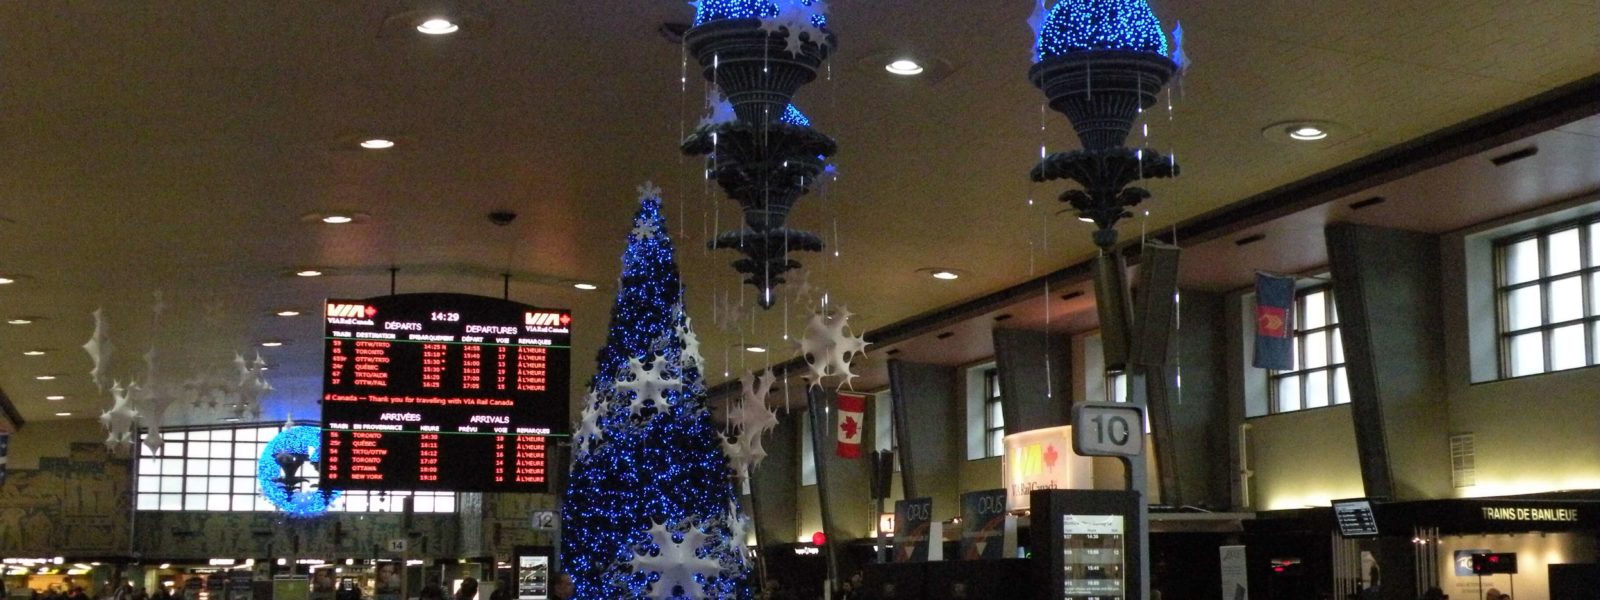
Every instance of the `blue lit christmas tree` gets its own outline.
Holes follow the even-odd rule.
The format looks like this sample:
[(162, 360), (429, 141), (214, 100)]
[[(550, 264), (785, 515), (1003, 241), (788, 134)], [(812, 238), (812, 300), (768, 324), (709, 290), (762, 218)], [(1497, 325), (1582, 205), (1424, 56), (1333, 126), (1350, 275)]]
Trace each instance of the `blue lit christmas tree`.
[(641, 202), (622, 262), (622, 275), (608, 333), (573, 442), (572, 472), (563, 509), (563, 569), (573, 578), (580, 599), (648, 598), (688, 598), (747, 599), (751, 597), (744, 541), (747, 521), (741, 517), (721, 437), (706, 407), (697, 340), (682, 306), (683, 295), (672, 244), (661, 211), (659, 189), (648, 183), (640, 188)]
[(1163, 55), (1167, 54), (1167, 42), (1158, 20), (1145, 0), (1061, 0), (1049, 10), (1037, 32), (1037, 58), (1047, 58), (1084, 50), (1120, 50), (1145, 52)]

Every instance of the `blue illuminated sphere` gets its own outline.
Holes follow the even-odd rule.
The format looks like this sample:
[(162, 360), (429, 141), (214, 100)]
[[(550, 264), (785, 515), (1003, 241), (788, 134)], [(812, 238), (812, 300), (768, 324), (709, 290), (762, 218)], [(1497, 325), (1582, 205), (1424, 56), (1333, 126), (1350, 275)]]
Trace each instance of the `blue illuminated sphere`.
[[(698, 26), (712, 21), (753, 18), (768, 18), (777, 16), (779, 11), (774, 0), (700, 0), (692, 3), (697, 8), (694, 24)], [(816, 26), (826, 28), (826, 18), (820, 15), (812, 20)], [(817, 0), (803, 0), (803, 5), (810, 6)]]
[(1145, 0), (1062, 0), (1049, 10), (1037, 41), (1037, 51), (1040, 58), (1050, 58), (1086, 50), (1114, 50), (1148, 52), (1165, 56), (1169, 48), (1160, 23)]
[(266, 445), (258, 462), (258, 486), (263, 496), (276, 507), (294, 517), (311, 517), (323, 514), (340, 495), (337, 491), (327, 495), (319, 491), (286, 491), (277, 480), (283, 473), (274, 456), (281, 452), (307, 454), (309, 462), (321, 462), (321, 430), (316, 427), (297, 425), (283, 430)]

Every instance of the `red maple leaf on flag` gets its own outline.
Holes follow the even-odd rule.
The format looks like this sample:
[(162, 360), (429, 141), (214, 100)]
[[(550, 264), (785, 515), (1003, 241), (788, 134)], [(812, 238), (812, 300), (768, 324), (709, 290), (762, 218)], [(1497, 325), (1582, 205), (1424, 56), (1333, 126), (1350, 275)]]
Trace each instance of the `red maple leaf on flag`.
[(854, 439), (859, 431), (859, 425), (853, 417), (847, 416), (843, 422), (840, 425), (841, 430), (845, 433), (847, 439)]

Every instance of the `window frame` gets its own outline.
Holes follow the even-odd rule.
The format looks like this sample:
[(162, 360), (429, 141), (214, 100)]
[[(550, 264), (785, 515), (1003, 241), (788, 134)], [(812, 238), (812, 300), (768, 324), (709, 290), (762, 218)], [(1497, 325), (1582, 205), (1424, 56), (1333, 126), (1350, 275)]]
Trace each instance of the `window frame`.
[[(986, 368), (982, 371), (983, 385), (981, 408), (983, 412), (984, 450), (985, 458), (1003, 457), (1004, 453), (1003, 439), (1005, 435), (1003, 409), (1003, 394), (1000, 390), (1000, 384), (997, 365)], [(998, 413), (999, 419), (994, 418)]]
[[(1499, 379), (1529, 377), (1600, 365), (1600, 358), (1597, 354), (1596, 339), (1600, 334), (1600, 311), (1596, 305), (1596, 280), (1600, 278), (1600, 263), (1595, 256), (1595, 231), (1600, 228), (1600, 216), (1586, 216), (1498, 238), (1492, 241), (1494, 301), (1495, 305), (1495, 338)], [(1554, 331), (1580, 325), (1583, 329), (1584, 364), (1556, 369), (1555, 364)], [(1550, 237), (1570, 230), (1575, 231), (1578, 237), (1578, 268), (1572, 271), (1551, 275)], [(1519, 329), (1511, 329), (1512, 317), (1509, 298), (1514, 292), (1535, 287), (1539, 289), (1539, 324)], [(1533, 333), (1540, 333), (1542, 366), (1538, 372), (1514, 375), (1513, 346), (1515, 338)], [(1509, 256), (1511, 247), (1536, 239), (1538, 275), (1531, 280), (1509, 284), (1510, 261)], [(1580, 289), (1579, 306), (1580, 314), (1577, 318), (1556, 322), (1551, 322), (1555, 299), (1553, 292), (1555, 283), (1575, 278)]]
[[(265, 446), (283, 426), (270, 423), (250, 423), (221, 426), (175, 428), (161, 431), (166, 440), (159, 452), (153, 452), (142, 443), (149, 430), (141, 432), (134, 450), (134, 476), (132, 487), (135, 510), (141, 512), (276, 512), (276, 508), (261, 495), (256, 469)], [(329, 510), (333, 512), (369, 513), (402, 511), (403, 503), (394, 501), (409, 496), (422, 500), (414, 503), (414, 512), (450, 514), (459, 512), (459, 497), (453, 492), (415, 491), (345, 491)], [(212, 457), (215, 442), (229, 444), (229, 456), (225, 458)], [(177, 491), (162, 491), (163, 483), (173, 483), (176, 478)], [(230, 471), (224, 475), (212, 473), (219, 465)], [(207, 445), (204, 452), (194, 452), (196, 443)], [(240, 461), (248, 461), (248, 468), (240, 475)], [(224, 432), (228, 439), (220, 442), (212, 438)], [(154, 473), (146, 470), (147, 465), (156, 467)], [(295, 425), (319, 426), (308, 422)], [(203, 462), (205, 474), (198, 472)], [(244, 483), (248, 483), (248, 491), (242, 491)], [(147, 483), (155, 489), (144, 488)]]
[[(1294, 328), (1292, 334), (1296, 368), (1291, 370), (1269, 370), (1267, 379), (1268, 391), (1268, 416), (1335, 407), (1350, 403), (1348, 383), (1344, 386), (1346, 393), (1341, 403), (1338, 392), (1341, 375), (1348, 382), (1347, 358), (1342, 347), (1342, 322), (1339, 318), (1332, 283), (1328, 282), (1296, 289), (1294, 299)], [(1325, 381), (1327, 404), (1307, 408), (1306, 401), (1310, 375), (1318, 372), (1328, 373)], [(1305, 327), (1306, 299), (1319, 293), (1323, 294), (1323, 323), (1320, 327)], [(1324, 365), (1317, 367), (1307, 367), (1307, 339), (1319, 333), (1323, 334)], [(1297, 407), (1284, 410), (1280, 396), (1280, 381), (1295, 377), (1298, 390)], [(1345, 360), (1334, 362), (1337, 338), (1337, 355)]]

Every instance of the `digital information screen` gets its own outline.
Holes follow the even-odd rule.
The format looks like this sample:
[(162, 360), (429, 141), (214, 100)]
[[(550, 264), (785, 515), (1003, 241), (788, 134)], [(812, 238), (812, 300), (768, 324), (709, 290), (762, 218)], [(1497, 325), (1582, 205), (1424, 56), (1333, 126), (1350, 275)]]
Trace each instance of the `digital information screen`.
[(1124, 515), (1077, 515), (1063, 515), (1064, 599), (1069, 600), (1120, 600), (1125, 598)]
[(323, 380), (322, 482), (331, 489), (546, 493), (552, 437), (567, 435), (571, 326), (570, 310), (538, 308), (495, 298), (455, 294), (407, 294), (360, 300), (328, 300), (325, 306), (325, 354)]
[(1337, 500), (1332, 503), (1340, 532), (1345, 537), (1374, 537), (1379, 535), (1373, 508), (1369, 500), (1365, 499), (1353, 499), (1349, 500)]

